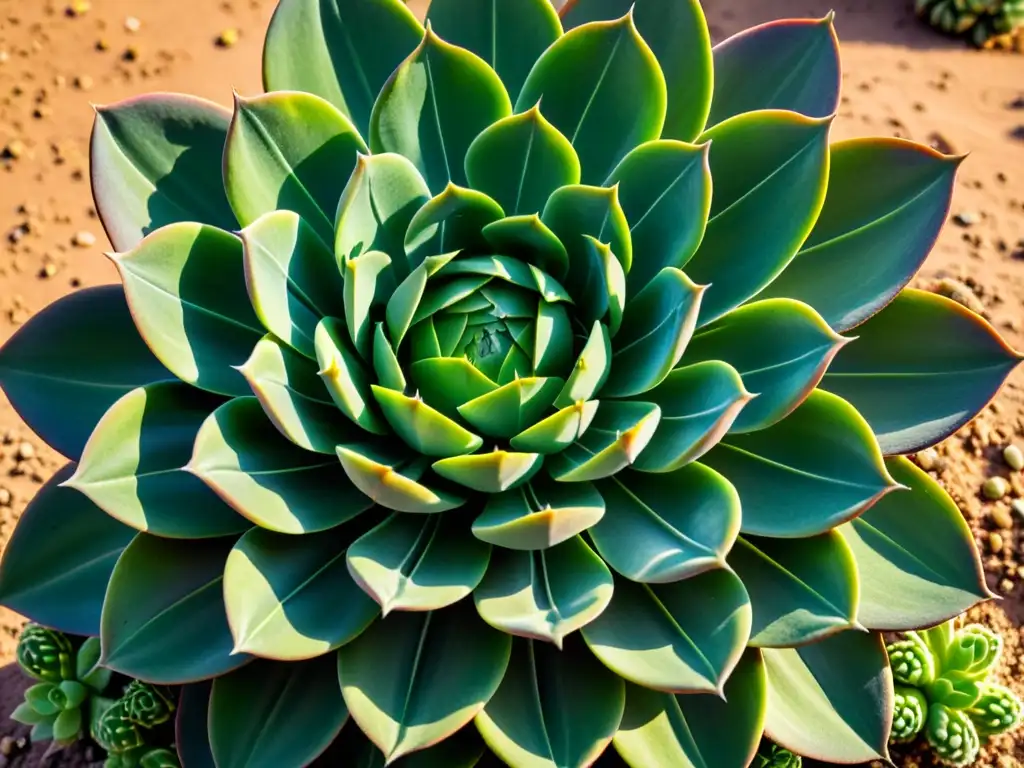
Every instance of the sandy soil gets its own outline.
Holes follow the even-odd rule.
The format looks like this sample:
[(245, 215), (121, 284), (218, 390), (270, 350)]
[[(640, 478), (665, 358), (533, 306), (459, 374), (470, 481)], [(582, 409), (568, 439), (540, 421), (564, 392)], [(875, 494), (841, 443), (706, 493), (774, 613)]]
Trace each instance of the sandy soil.
[[(65, 0), (0, 0), (0, 245), (0, 344), (34, 312), (74, 288), (114, 281), (114, 271), (102, 254), (108, 245), (91, 203), (87, 156), (93, 104), (103, 104), (148, 91), (183, 91), (230, 105), (232, 88), (245, 95), (260, 92), (259, 49), (275, 0), (93, 0), (85, 14), (68, 14)], [(1024, 346), (1024, 58), (1019, 54), (975, 51), (921, 27), (900, 0), (704, 0), (715, 41), (756, 23), (782, 17), (823, 17), (834, 5), (845, 65), (843, 103), (833, 136), (895, 135), (930, 143), (948, 152), (970, 152), (959, 178), (952, 213), (968, 226), (950, 221), (922, 274), (920, 284), (928, 287), (945, 276), (963, 280), (973, 289), (970, 296), (1018, 350)], [(1024, 371), (1018, 371), (978, 422), (941, 446), (938, 473), (978, 532), (991, 586), (1006, 599), (977, 609), (977, 617), (1005, 632), (1010, 653), (1004, 673), (1024, 692), (1024, 558), (1024, 515), (1010, 514), (1010, 501), (985, 502), (978, 491), (986, 476), (1011, 474), (1000, 457), (1003, 445), (1015, 441), (1024, 446)], [(62, 461), (25, 428), (0, 394), (0, 547), (5, 541), (25, 504)], [(1024, 765), (1024, 741), (1006, 739), (981, 763), (1006, 768)], [(10, 660), (20, 618), (0, 610), (0, 663)], [(238, 30), (237, 41), (227, 47), (217, 41), (226, 30)], [(1024, 478), (1018, 473), (1013, 484), (1015, 496), (1024, 498)], [(899, 756), (899, 765), (918, 765), (918, 758)]]

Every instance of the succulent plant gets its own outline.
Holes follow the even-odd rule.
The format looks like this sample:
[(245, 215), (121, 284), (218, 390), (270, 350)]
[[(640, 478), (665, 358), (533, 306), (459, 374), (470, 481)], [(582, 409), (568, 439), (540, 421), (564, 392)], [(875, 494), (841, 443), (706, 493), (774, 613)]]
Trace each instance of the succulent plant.
[(906, 633), (907, 640), (892, 643), (887, 647), (897, 685), (891, 739), (894, 743), (910, 741), (923, 731), (929, 744), (943, 763), (958, 768), (972, 764), (977, 759), (980, 747), (992, 736), (1010, 732), (1018, 727), (1024, 718), (1024, 705), (1012, 691), (989, 680), (1000, 658), (1003, 642), (1000, 636), (987, 627), (971, 624), (958, 628), (952, 619), (926, 631)]
[(588, 766), (610, 746), (631, 766), (750, 765), (764, 734), (791, 753), (851, 764), (886, 756), (895, 693), (880, 631), (932, 626), (989, 597), (969, 528), (937, 482), (902, 456), (945, 439), (982, 409), (1020, 359), (984, 320), (947, 298), (905, 288), (929, 252), (947, 214), (959, 159), (901, 139), (828, 141), (841, 78), (832, 18), (764, 24), (715, 46), (696, 0), (577, 0), (556, 11), (546, 0), (433, 0), (424, 25), (398, 0), (282, 0), (269, 27), (264, 56), (265, 95), (235, 98), (233, 114), (202, 100), (160, 93), (98, 108), (91, 148), (93, 192), (123, 284), (82, 289), (41, 311), (0, 350), (0, 385), (30, 428), (71, 460), (25, 510), (0, 565), (0, 601), (42, 623), (101, 637), (107, 667), (156, 685), (184, 685), (175, 721), (182, 762), (224, 766), (304, 766), (340, 738), (350, 753), (444, 766), (473, 765), (487, 749), (510, 766)]
[(174, 696), (168, 688), (143, 682), (139, 680), (132, 680), (120, 698), (113, 702), (98, 718), (93, 729), (95, 739), (109, 754), (104, 768), (161, 768), (178, 765), (176, 753), (162, 747), (154, 746), (150, 730), (170, 721), (177, 707)]
[(752, 768), (802, 768), (802, 758), (766, 739), (762, 743), (752, 764)]
[(999, 46), (1011, 47), (1011, 38), (1024, 28), (1024, 0), (915, 0), (915, 12), (932, 26), (949, 35), (964, 36), (974, 45), (979, 48)]

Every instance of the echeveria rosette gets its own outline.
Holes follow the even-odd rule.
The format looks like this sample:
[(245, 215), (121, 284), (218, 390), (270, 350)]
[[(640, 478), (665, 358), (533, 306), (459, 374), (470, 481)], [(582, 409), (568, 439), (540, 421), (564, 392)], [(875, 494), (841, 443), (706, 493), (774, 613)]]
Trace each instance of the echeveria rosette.
[(283, 0), (270, 25), (264, 55), (265, 95), (235, 98), (233, 112), (183, 95), (152, 95), (99, 109), (92, 142), (93, 188), (123, 285), (87, 289), (49, 306), (0, 351), (0, 384), (28, 424), (71, 460), (27, 509), (0, 564), (0, 599), (19, 613), (102, 638), (106, 666), (156, 685), (185, 684), (177, 717), (182, 762), (228, 766), (306, 764), (339, 739), (353, 755), (380, 752), (395, 764), (473, 765), (487, 749), (510, 766), (584, 766), (612, 750), (631, 766), (750, 765), (764, 734), (786, 750), (844, 764), (885, 757), (894, 697), (881, 631), (932, 626), (989, 597), (968, 526), (944, 490), (904, 457), (955, 432), (987, 403), (1020, 359), (983, 320), (949, 300), (907, 288), (945, 221), (958, 159), (900, 139), (828, 142), (841, 80), (832, 18), (765, 24), (712, 47), (701, 7), (693, 0), (579, 0), (556, 11), (544, 0), (433, 0), (424, 26), (397, 0)]

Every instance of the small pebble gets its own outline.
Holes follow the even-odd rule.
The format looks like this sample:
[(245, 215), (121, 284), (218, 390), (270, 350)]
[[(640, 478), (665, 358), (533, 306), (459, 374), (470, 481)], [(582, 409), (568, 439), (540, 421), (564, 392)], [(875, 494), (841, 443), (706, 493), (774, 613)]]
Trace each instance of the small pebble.
[(1014, 499), (1011, 503), (1011, 510), (1023, 519), (1024, 519), (1024, 499)]
[(928, 448), (917, 453), (916, 457), (922, 469), (926, 471), (930, 471), (938, 469), (941, 461), (939, 454), (934, 448)]
[(1006, 464), (1016, 471), (1024, 470), (1024, 452), (1016, 445), (1012, 444), (1004, 447), (1003, 456)]
[(999, 584), (1000, 590), (1003, 594), (1008, 594), (1012, 592), (1014, 588), (1014, 584), (1012, 580), (1008, 579), (1002, 579)]
[(125, 50), (122, 55), (123, 60), (131, 62), (137, 61), (141, 55), (140, 49), (134, 45), (130, 45)]
[(229, 28), (224, 30), (223, 30), (217, 38), (216, 43), (219, 47), (226, 48), (230, 48), (237, 44), (239, 37), (239, 31), (234, 28)]
[(89, 231), (82, 230), (75, 234), (72, 239), (72, 244), (77, 247), (84, 248), (92, 247), (96, 242), (96, 237)]
[(71, 17), (78, 17), (87, 13), (91, 7), (91, 2), (88, 0), (73, 0), (67, 7), (66, 14)]
[(46, 262), (43, 266), (41, 270), (41, 277), (46, 278), (52, 278), (56, 274), (57, 270), (56, 265), (51, 262)]
[(998, 507), (991, 512), (991, 519), (998, 528), (1008, 530), (1013, 528), (1013, 521), (1012, 517), (1005, 507)]
[(79, 90), (86, 91), (91, 90), (94, 80), (88, 75), (79, 75), (74, 78), (73, 83), (74, 87)]
[(982, 314), (985, 310), (984, 305), (973, 290), (969, 286), (962, 282), (951, 278), (943, 278), (935, 288), (935, 292), (946, 297), (958, 302), (972, 311), (978, 314)]
[(1003, 477), (996, 476), (986, 480), (982, 487), (983, 495), (990, 500), (998, 500), (1004, 497), (1009, 489), (1007, 481)]
[(137, 17), (131, 16), (127, 16), (124, 22), (125, 30), (131, 33), (137, 33), (141, 28), (141, 21)]
[(970, 211), (963, 211), (955, 214), (953, 217), (953, 222), (962, 227), (968, 227), (972, 226), (980, 221), (979, 215)]
[(33, 446), (27, 442), (21, 442), (18, 446), (16, 452), (16, 459), (20, 461), (29, 460), (35, 456), (35, 451)]
[(10, 507), (13, 501), (13, 496), (10, 490), (4, 487), (0, 487), (0, 507)]
[(1002, 551), (1003, 545), (1003, 539), (1002, 535), (996, 532), (990, 532), (988, 539), (988, 543), (990, 550), (994, 553), (998, 553)]
[(3, 157), (9, 159), (18, 159), (24, 155), (26, 148), (24, 143), (18, 139), (14, 139), (5, 146), (2, 153)]

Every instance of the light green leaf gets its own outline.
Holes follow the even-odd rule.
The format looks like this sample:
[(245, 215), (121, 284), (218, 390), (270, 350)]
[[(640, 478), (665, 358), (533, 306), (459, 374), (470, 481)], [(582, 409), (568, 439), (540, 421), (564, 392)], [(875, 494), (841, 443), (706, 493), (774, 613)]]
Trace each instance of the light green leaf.
[(461, 255), (458, 259), (450, 262), (442, 268), (441, 274), (446, 277), (461, 275), (484, 275), (496, 278), (511, 285), (537, 292), (545, 302), (572, 302), (569, 292), (556, 280), (534, 265), (506, 255), (471, 256)]
[[(561, 303), (551, 303), (541, 300), (536, 305), (535, 323), (533, 323), (530, 356), (533, 372), (538, 376), (553, 377), (557, 374), (564, 375), (572, 353), (573, 345), (571, 320), (565, 305)], [(545, 400), (549, 394), (553, 400), (558, 393), (557, 389), (545, 393)], [(565, 383), (562, 378), (547, 378), (548, 382), (557, 381), (560, 385)], [(618, 267), (618, 263), (612, 258), (611, 263)]]
[(528, 377), (515, 379), (507, 384), (470, 400), (457, 407), (459, 415), (471, 425), (489, 437), (498, 438), (511, 438), (534, 424), (548, 413), (555, 398), (565, 383), (562, 379), (550, 377)]
[(429, 456), (444, 457), (463, 455), (476, 451), (483, 443), (480, 437), (471, 433), (418, 398), (407, 396), (399, 392), (372, 384), (372, 391), (386, 419), (401, 439), (418, 453)]
[(541, 467), (543, 458), (540, 454), (508, 452), (496, 448), (492, 452), (446, 458), (433, 463), (432, 468), (439, 475), (466, 488), (489, 494), (500, 493), (519, 486), (528, 481)]
[(660, 419), (660, 409), (654, 404), (645, 402), (603, 401), (585, 434), (574, 444), (561, 453), (549, 457), (547, 461), (548, 470), (555, 479), (564, 482), (581, 482), (612, 476), (631, 464), (648, 444), (656, 430)]
[(339, 410), (361, 428), (375, 434), (386, 434), (388, 430), (385, 422), (377, 412), (370, 387), (372, 379), (362, 360), (350, 342), (343, 322), (336, 318), (325, 318), (318, 323), (314, 335), (316, 356), (320, 366), (318, 374)]
[(57, 714), (53, 724), (53, 739), (55, 743), (62, 744), (68, 744), (74, 742), (78, 737), (81, 731), (83, 718), (81, 708), (76, 707), (71, 709), (66, 709)]
[[(372, 356), (373, 368), (380, 388), (392, 391), (397, 394), (403, 393), (407, 387), (407, 381), (399, 360), (394, 349), (388, 340), (384, 328), (384, 323), (377, 322), (374, 334)], [(371, 385), (371, 394), (373, 387), (378, 385)]]
[(394, 291), (391, 256), (381, 251), (368, 251), (344, 262), (343, 270), (344, 278), (344, 291), (343, 298), (347, 331), (354, 347), (364, 359), (370, 358), (372, 321), (371, 312), (376, 306), (384, 302)]
[(555, 400), (555, 407), (564, 408), (592, 398), (601, 388), (609, 375), (611, 363), (611, 344), (607, 326), (596, 320), (592, 326), (588, 337), (563, 390)]
[[(577, 304), (584, 308), (583, 299), (591, 294), (586, 285), (586, 279), (592, 269), (592, 255), (586, 235), (607, 246), (623, 266), (623, 273), (629, 273), (632, 261), (632, 248), (628, 221), (619, 201), (617, 189), (579, 185), (570, 185), (556, 190), (548, 200), (541, 217), (542, 221), (564, 246), (568, 256), (568, 281), (563, 280)], [(544, 264), (538, 264), (543, 270)]]
[(568, 257), (565, 246), (537, 214), (507, 217), (484, 227), (483, 235), (495, 252), (514, 257), (537, 267), (557, 280), (564, 280), (568, 270)]
[(409, 276), (405, 278), (387, 300), (386, 318), (390, 339), (397, 349), (411, 325), (425, 291), (429, 277), (433, 276), (456, 256), (456, 252), (444, 254), (427, 256), (421, 263), (416, 264)]
[(488, 250), (488, 244), (482, 233), (485, 227), (503, 218), (505, 214), (501, 206), (484, 192), (456, 185), (450, 181), (441, 193), (424, 203), (411, 220), (405, 238), (405, 250), (410, 266), (415, 267), (422, 263), (427, 257), (459, 251), (481, 252)]
[(450, 510), (462, 505), (466, 500), (448, 492), (433, 489), (417, 481), (424, 470), (409, 465), (409, 460), (402, 460), (366, 445), (338, 446), (336, 450), (341, 464), (352, 483), (376, 503), (387, 508), (408, 513), (434, 513)]
[(558, 453), (577, 441), (591, 424), (599, 406), (598, 401), (580, 401), (564, 408), (521, 432), (510, 440), (510, 445), (517, 450), (529, 451), (544, 454)]
[[(354, 720), (390, 761), (446, 738), (471, 721), (495, 693), (506, 671), (511, 651), (511, 637), (484, 625), (467, 599), (443, 610), (430, 612), (398, 612), (377, 623), (339, 651), (338, 668), (344, 699)], [(423, 670), (444, 670), (443, 677), (422, 674)]]
[(422, 398), (431, 406), (453, 419), (459, 419), (459, 406), (475, 398), (496, 390), (499, 386), (483, 374), (464, 357), (437, 357), (415, 361), (410, 367), (410, 376), (414, 385)]

